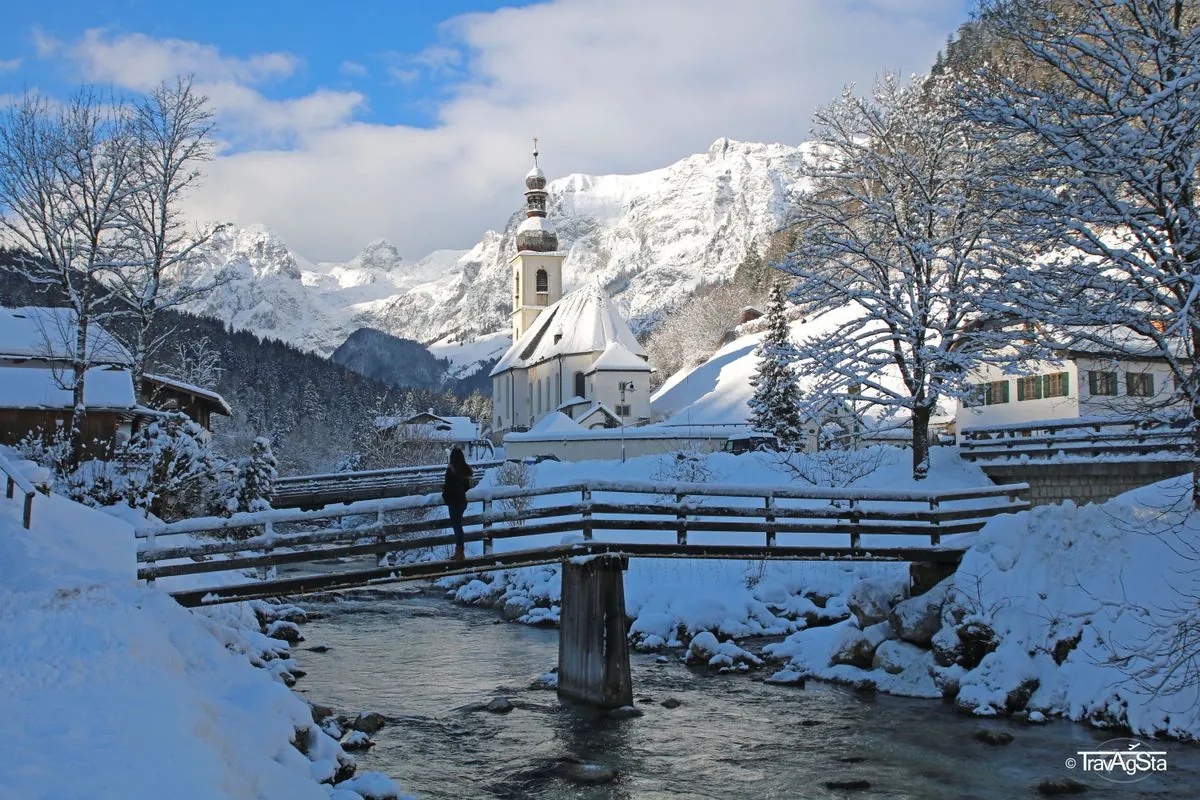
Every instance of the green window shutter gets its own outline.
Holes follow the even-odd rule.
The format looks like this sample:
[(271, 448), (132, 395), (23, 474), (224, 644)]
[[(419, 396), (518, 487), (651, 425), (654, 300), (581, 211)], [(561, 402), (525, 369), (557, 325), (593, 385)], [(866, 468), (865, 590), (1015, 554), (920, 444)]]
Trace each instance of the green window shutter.
[(1069, 372), (1063, 372), (1059, 373), (1059, 377), (1061, 385), (1061, 396), (1066, 397), (1070, 396), (1069, 386), (1070, 388)]
[(1154, 373), (1146, 373), (1146, 396), (1154, 396), (1155, 392), (1154, 377)]
[(1004, 403), (1010, 402), (1010, 397), (1009, 382), (1006, 380), (1000, 383), (1000, 395), (1001, 397), (999, 402)]
[(1017, 398), (1018, 402), (1026, 400), (1026, 379), (1022, 378), (1017, 378)]

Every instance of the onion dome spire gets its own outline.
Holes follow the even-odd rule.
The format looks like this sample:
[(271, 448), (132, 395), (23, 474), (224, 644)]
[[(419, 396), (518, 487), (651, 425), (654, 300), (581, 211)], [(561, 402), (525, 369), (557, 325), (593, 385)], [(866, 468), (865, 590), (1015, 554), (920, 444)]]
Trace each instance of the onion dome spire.
[(526, 218), (518, 228), (516, 242), (518, 251), (553, 252), (558, 250), (558, 239), (553, 225), (547, 217), (546, 209), (548, 196), (546, 189), (547, 181), (537, 161), (539, 153), (537, 147), (537, 139), (533, 138), (533, 167), (527, 174), (525, 180)]

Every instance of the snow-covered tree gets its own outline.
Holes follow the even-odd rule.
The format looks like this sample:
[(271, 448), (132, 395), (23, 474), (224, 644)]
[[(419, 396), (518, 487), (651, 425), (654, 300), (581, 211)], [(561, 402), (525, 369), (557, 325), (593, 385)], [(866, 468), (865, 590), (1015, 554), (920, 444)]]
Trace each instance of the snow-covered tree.
[(210, 227), (203, 232), (191, 230), (182, 219), (180, 203), (202, 177), (198, 167), (212, 156), (213, 117), (206, 97), (195, 93), (190, 79), (178, 78), (173, 84), (163, 83), (130, 106), (130, 125), (132, 133), (132, 181), (134, 188), (121, 203), (121, 223), (123, 228), (124, 264), (112, 273), (115, 293), (130, 321), (124, 341), (132, 356), (132, 368), (135, 390), (140, 393), (146, 365), (169, 335), (169, 331), (154, 331), (154, 323), (163, 309), (176, 307), (209, 291), (230, 278), (226, 274), (204, 281), (191, 274), (195, 269), (194, 253), (208, 242), (219, 228)]
[[(1019, 156), (1019, 174), (999, 185), (1006, 202), (1021, 213), (1016, 233), (1044, 250), (1042, 258), (1009, 276), (1020, 293), (1011, 310), (1057, 328), (1067, 344), (1091, 344), (1113, 353), (1148, 350), (1169, 365), (1177, 395), (1198, 422), (1196, 449), (1200, 456), (1200, 376), (1193, 367), (1200, 354), (1200, 221), (1197, 215), (1196, 183), (1200, 154), (1200, 8), (1188, 0), (1076, 0), (1069, 4), (1047, 0), (999, 0), (982, 4), (989, 29), (1021, 50), (1037, 81), (1018, 79), (997, 62), (968, 86), (967, 114), (984, 126), (984, 135), (1008, 142)], [(1200, 508), (1200, 465), (1193, 474), (1193, 500)]]
[(836, 311), (838, 323), (819, 337), (797, 343), (797, 365), (814, 382), (805, 397), (815, 411), (850, 401), (908, 416), (911, 420), (914, 479), (923, 479), (928, 473), (929, 420), (940, 399), (963, 394), (965, 372), (981, 361), (1011, 361), (1015, 355), (1007, 346), (1014, 337), (997, 326), (975, 324), (990, 310), (992, 297), (1004, 289), (999, 275), (1011, 261), (1004, 234), (1009, 215), (990, 203), (996, 145), (975, 137), (958, 111), (954, 87), (948, 79), (923, 79), (906, 88), (892, 75), (877, 81), (872, 98), (857, 96), (849, 88), (840, 100), (815, 113), (815, 148), (806, 170), (812, 189), (798, 199), (793, 218), (797, 246), (781, 266), (800, 278), (792, 296), (810, 317)]
[(241, 512), (266, 510), (270, 508), (270, 499), (277, 474), (277, 464), (268, 438), (259, 436), (252, 444), (250, 453), (229, 464), (222, 484), (223, 512), (229, 514)]
[(125, 491), (128, 504), (162, 517), (195, 515), (200, 513), (217, 474), (218, 466), (210, 448), (210, 436), (204, 428), (181, 412), (163, 413), (149, 424), (136, 431), (119, 456), (125, 460), (128, 475)]
[(752, 411), (751, 422), (755, 429), (773, 433), (784, 447), (794, 449), (801, 447), (804, 441), (804, 413), (801, 408), (801, 398), (797, 378), (790, 365), (794, 349), (790, 336), (783, 289), (779, 283), (774, 283), (770, 288), (766, 315), (767, 331), (756, 352), (759, 359), (756, 373), (750, 381), (755, 390), (748, 403)]
[(68, 102), (57, 106), (39, 94), (29, 93), (11, 105), (0, 120), (0, 233), (12, 252), (12, 268), (33, 283), (50, 288), (71, 311), (69, 330), (43, 332), (56, 346), (54, 355), (71, 363), (60, 379), (64, 388), (73, 392), (74, 457), (82, 456), (86, 443), (82, 441), (86, 372), (96, 361), (92, 327), (103, 319), (101, 282), (112, 275), (121, 263), (124, 230), (121, 216), (135, 186), (133, 132), (125, 107), (96, 93), (83, 90)]

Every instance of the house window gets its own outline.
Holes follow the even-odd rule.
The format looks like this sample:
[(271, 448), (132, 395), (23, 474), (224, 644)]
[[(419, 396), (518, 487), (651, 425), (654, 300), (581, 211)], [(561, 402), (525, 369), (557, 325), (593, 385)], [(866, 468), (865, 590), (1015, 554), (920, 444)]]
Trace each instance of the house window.
[(1018, 401), (1044, 399), (1069, 396), (1069, 373), (1061, 372), (1027, 377), (1018, 380)]
[(582, 398), (586, 398), (585, 389), (585, 377), (583, 372), (577, 371), (574, 375), (574, 393), (576, 397)]
[(1143, 397), (1150, 397), (1154, 395), (1154, 377), (1152, 373), (1140, 373), (1126, 372), (1126, 392), (1128, 396)]
[(548, 293), (548, 275), (545, 269), (539, 269), (536, 273), (536, 292), (541, 293)]
[(1089, 388), (1090, 395), (1111, 396), (1116, 396), (1118, 393), (1117, 382), (1117, 373), (1113, 371), (1093, 371), (1088, 372)]
[(617, 404), (615, 407), (616, 414), (621, 417), (627, 417), (631, 416), (631, 409), (630, 405)]
[(969, 394), (964, 400), (964, 406), (973, 407), (1007, 403), (1010, 402), (1010, 396), (1009, 381), (1005, 380), (979, 384), (971, 385)]

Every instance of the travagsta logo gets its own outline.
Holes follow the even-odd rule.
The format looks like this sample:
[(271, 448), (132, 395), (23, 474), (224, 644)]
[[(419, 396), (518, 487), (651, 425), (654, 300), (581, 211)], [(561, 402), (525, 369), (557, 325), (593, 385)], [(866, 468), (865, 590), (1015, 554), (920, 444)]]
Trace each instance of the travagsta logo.
[(1166, 751), (1153, 749), (1139, 739), (1117, 738), (1106, 741), (1093, 750), (1077, 751), (1077, 758), (1066, 758), (1066, 766), (1070, 769), (1080, 768), (1085, 773), (1091, 773), (1113, 783), (1133, 783), (1144, 779), (1153, 774), (1165, 772), (1167, 768)]

